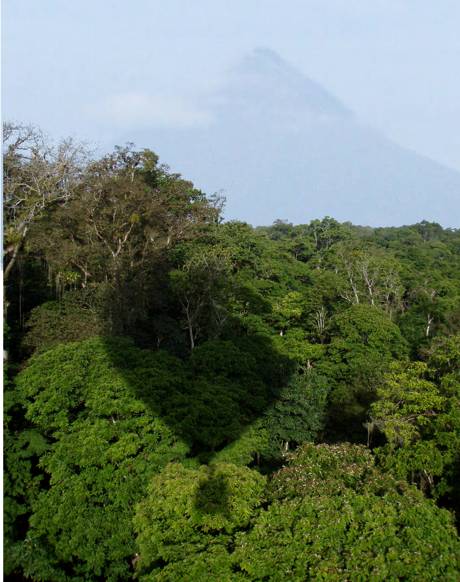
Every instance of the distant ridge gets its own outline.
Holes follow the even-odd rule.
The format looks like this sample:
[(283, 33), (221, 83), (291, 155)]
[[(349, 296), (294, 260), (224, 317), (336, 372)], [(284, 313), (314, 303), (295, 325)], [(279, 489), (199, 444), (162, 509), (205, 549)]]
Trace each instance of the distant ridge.
[(224, 115), (228, 115), (230, 111), (237, 112), (239, 116), (248, 115), (258, 116), (271, 114), (280, 117), (304, 116), (308, 118), (325, 116), (329, 117), (348, 118), (352, 116), (351, 112), (345, 105), (314, 81), (302, 75), (285, 61), (275, 52), (267, 48), (258, 48), (243, 58), (241, 62), (230, 71), (227, 82), (222, 89), (220, 94), (221, 102), (225, 109), (219, 111)]
[(362, 125), (348, 108), (319, 84), (303, 75), (270, 49), (258, 48), (245, 57), (230, 72), (220, 91), (210, 97), (205, 105), (210, 111), (213, 122), (206, 126), (192, 128), (151, 130), (122, 137), (157, 151), (164, 162), (194, 181), (197, 186), (209, 193), (222, 190), (227, 196), (226, 218), (244, 220), (255, 225), (269, 224), (278, 217), (297, 223), (328, 215), (340, 220), (369, 226), (411, 224), (425, 219), (438, 222), (445, 227), (460, 227), (460, 173), (394, 143), (380, 133)]

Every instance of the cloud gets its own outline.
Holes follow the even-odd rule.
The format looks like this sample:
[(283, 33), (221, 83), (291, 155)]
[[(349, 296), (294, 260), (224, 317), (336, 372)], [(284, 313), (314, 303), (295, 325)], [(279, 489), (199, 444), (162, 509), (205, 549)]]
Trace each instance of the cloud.
[(160, 94), (154, 95), (138, 92), (127, 92), (110, 96), (103, 101), (86, 109), (92, 117), (97, 117), (98, 119), (123, 128), (131, 129), (161, 127), (175, 128), (194, 127), (207, 125), (213, 120), (210, 113), (195, 106), (193, 101), (176, 96)]

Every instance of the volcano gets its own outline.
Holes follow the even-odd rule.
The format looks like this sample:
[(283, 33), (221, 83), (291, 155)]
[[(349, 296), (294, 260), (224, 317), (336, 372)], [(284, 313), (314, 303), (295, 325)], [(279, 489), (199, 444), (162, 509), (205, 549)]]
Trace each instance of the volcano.
[(269, 49), (256, 49), (230, 71), (226, 81), (218, 92), (205, 98), (200, 105), (209, 112), (210, 121), (202, 126), (174, 129), (145, 130), (134, 135), (137, 145), (154, 149), (167, 164), (194, 182), (197, 187), (208, 193), (223, 192), (227, 199), (225, 218), (246, 221), (254, 225), (269, 224), (279, 218), (299, 224), (328, 215), (340, 220), (369, 226), (411, 224), (422, 220), (437, 221), (445, 227), (460, 227), (460, 173), (396, 144), (377, 131), (363, 124), (349, 108), (319, 84), (305, 76)]

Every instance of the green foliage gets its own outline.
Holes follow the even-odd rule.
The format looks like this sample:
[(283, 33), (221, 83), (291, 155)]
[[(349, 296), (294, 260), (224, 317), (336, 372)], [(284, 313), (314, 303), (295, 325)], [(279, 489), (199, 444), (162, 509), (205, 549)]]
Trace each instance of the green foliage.
[(316, 375), (313, 371), (301, 374), (296, 374), (292, 377), (287, 386), (282, 389), (276, 399), (254, 423), (242, 433), (238, 439), (228, 445), (216, 455), (215, 461), (229, 462), (239, 465), (249, 465), (256, 460), (257, 464), (273, 463), (283, 459), (288, 451), (303, 443), (315, 441), (324, 429), (328, 388), (325, 378)]
[(332, 434), (342, 436), (349, 435), (353, 438), (362, 438), (363, 430), (362, 426), (369, 406), (375, 396), (375, 391), (384, 373), (393, 359), (404, 357), (406, 350), (405, 343), (397, 326), (378, 308), (366, 305), (354, 305), (333, 319), (333, 338), (327, 348), (326, 356), (317, 368), (332, 379), (331, 404), (329, 415), (329, 428)]
[(290, 464), (275, 475), (270, 490), (271, 505), (260, 511), (250, 531), (238, 534), (234, 556), (246, 580), (363, 580), (424, 580), (428, 579), (457, 580), (459, 571), (460, 545), (448, 512), (438, 509), (417, 490), (397, 484), (389, 477), (379, 473), (373, 465), (372, 455), (364, 448), (345, 444), (330, 447), (306, 445), (291, 459)]
[[(137, 576), (145, 580), (457, 580), (458, 544), (448, 515), (422, 496), (426, 492), (445, 508), (459, 510), (460, 446), (460, 231), (427, 222), (399, 228), (357, 227), (328, 217), (298, 226), (279, 220), (270, 227), (254, 227), (237, 221), (221, 223), (222, 200), (204, 194), (160, 164), (156, 153), (127, 146), (98, 159), (84, 158), (82, 148), (66, 142), (51, 148), (36, 129), (7, 126), (5, 168), (5, 266), (9, 362), (5, 403), (5, 565), (10, 577), (45, 581), (128, 580)], [(374, 451), (348, 443), (367, 441)], [(322, 440), (339, 445), (312, 444)]]
[[(66, 580), (66, 571), (72, 572), (73, 580), (86, 580), (101, 576), (106, 580), (125, 580), (130, 576), (131, 562), (135, 555), (134, 535), (131, 522), (135, 504), (141, 499), (150, 478), (170, 461), (184, 458), (189, 449), (134, 391), (132, 382), (116, 366), (108, 349), (116, 351), (134, 370), (143, 363), (144, 355), (127, 341), (112, 341), (109, 346), (100, 338), (84, 342), (60, 346), (32, 359), (30, 365), (18, 376), (17, 385), (26, 409), (26, 418), (37, 426), (40, 432), (50, 443), (46, 453), (40, 457), (39, 465), (49, 480), (49, 488), (42, 490), (32, 503), (29, 531), (21, 550), (21, 563), (26, 575), (38, 580)], [(171, 384), (172, 378), (166, 374), (160, 358), (150, 368), (151, 379), (161, 391)], [(175, 374), (172, 365), (169, 374)], [(159, 373), (154, 375), (155, 364)]]
[(274, 456), (278, 456), (279, 450), (273, 451), (273, 446), (271, 436), (265, 425), (265, 419), (262, 417), (254, 422), (246, 429), (242, 433), (237, 439), (226, 446), (214, 455), (210, 463), (230, 463), (235, 465), (244, 466), (251, 465), (255, 460), (259, 466), (261, 459), (271, 460)]
[(82, 294), (68, 292), (58, 301), (50, 301), (42, 304), (32, 310), (27, 322), (27, 332), (23, 342), (24, 349), (41, 352), (63, 343), (86, 339), (87, 338), (104, 334), (105, 328), (102, 315), (94, 304), (93, 297), (86, 297)]
[(174, 464), (168, 466), (162, 473), (153, 479), (149, 487), (147, 498), (138, 506), (135, 523), (138, 534), (139, 557), (138, 568), (141, 580), (233, 580), (231, 551), (235, 532), (246, 528), (263, 498), (265, 479), (255, 471), (229, 464), (215, 464), (210, 467), (203, 466), (198, 469), (187, 469), (180, 465)]
[[(426, 364), (420, 362), (394, 364), (377, 391), (378, 400), (371, 406), (371, 424), (383, 432), (387, 440), (387, 444), (376, 451), (378, 456), (384, 466), (390, 469), (400, 477), (418, 483), (422, 489), (429, 489), (435, 495), (444, 494), (454, 486), (455, 467), (459, 460), (460, 448), (460, 397), (459, 384), (452, 382), (450, 367), (455, 362), (446, 354), (451, 354), (455, 358), (455, 341), (451, 340), (433, 354), (432, 362), (442, 367), (438, 374), (431, 372), (431, 376), (438, 376), (438, 383), (429, 380), (430, 372)], [(441, 373), (443, 365), (447, 365), (445, 374)]]
[(301, 328), (292, 328), (285, 334), (281, 336), (277, 336), (274, 340), (276, 346), (279, 352), (292, 359), (297, 363), (301, 370), (310, 370), (325, 355), (326, 347), (324, 344), (307, 342), (305, 331)]
[(378, 401), (371, 406), (372, 419), (379, 429), (383, 431), (389, 443), (401, 446), (408, 446), (420, 437), (423, 430), (430, 422), (430, 418), (437, 416), (443, 409), (446, 403), (435, 384), (425, 379), (427, 368), (426, 364), (418, 362), (409, 364), (393, 364), (390, 372), (386, 375), (385, 382), (377, 391)]
[(401, 266), (388, 250), (382, 250), (367, 241), (365, 245), (356, 240), (336, 244), (328, 255), (328, 261), (339, 277), (339, 294), (348, 304), (368, 304), (379, 307), (386, 312), (391, 315), (400, 311), (402, 307), (402, 300), (403, 288), (400, 277)]
[(334, 445), (324, 445), (304, 444), (288, 456), (289, 464), (274, 475), (270, 485), (270, 494), (273, 499), (284, 499), (309, 496), (324, 495), (338, 495), (349, 488), (356, 492), (362, 492), (364, 487), (368, 487), (380, 482), (386, 490), (385, 478), (379, 474), (374, 465), (374, 459), (369, 449), (363, 446), (342, 443)]
[(438, 338), (433, 344), (429, 358), (429, 365), (435, 380), (439, 385), (442, 394), (448, 396), (455, 395), (460, 383), (460, 334), (443, 338)]
[(43, 484), (44, 478), (43, 473), (36, 470), (38, 458), (46, 452), (48, 448), (47, 439), (38, 431), (31, 427), (19, 429), (23, 415), (23, 411), (15, 392), (8, 384), (4, 393), (4, 401), (3, 460), (4, 464), (3, 483), (4, 497), (3, 501), (4, 507), (3, 523), (4, 527), (4, 570), (7, 575), (20, 571), (22, 564), (22, 546), (21, 541), (25, 535), (27, 516), (31, 510), (31, 505), (37, 497)]
[(268, 434), (268, 445), (269, 455), (274, 458), (278, 458), (292, 447), (303, 443), (315, 441), (320, 433), (324, 429), (328, 391), (327, 380), (323, 377), (319, 376), (312, 371), (301, 374), (295, 374), (286, 387), (282, 389), (278, 397), (265, 414), (262, 423)]
[(178, 464), (170, 465), (152, 481), (147, 498), (139, 504), (135, 520), (138, 533), (139, 555), (137, 566), (141, 580), (281, 580), (390, 580), (397, 579), (420, 580), (431, 579), (456, 580), (459, 572), (460, 546), (449, 513), (439, 509), (414, 488), (394, 481), (393, 477), (381, 473), (374, 465), (372, 455), (366, 448), (345, 444), (330, 447), (307, 445), (290, 457), (289, 465), (278, 472), (264, 493), (264, 478), (250, 469), (224, 464), (189, 470)]
[(252, 530), (246, 535), (238, 536), (235, 558), (244, 574), (240, 579), (253, 580), (316, 580), (341, 581), (345, 579), (386, 581), (404, 579), (418, 581), (441, 579), (455, 582), (459, 573), (459, 543), (449, 515), (446, 511), (439, 510), (416, 491), (408, 491), (403, 495), (392, 491), (383, 496), (360, 494), (348, 490), (338, 496), (321, 496), (275, 502), (259, 516)]
[(56, 282), (64, 290), (78, 284), (83, 290), (92, 285), (104, 285), (107, 293), (103, 322), (113, 334), (133, 334), (139, 325), (145, 325), (149, 310), (155, 305), (159, 286), (165, 286), (165, 270), (170, 249), (178, 243), (201, 237), (217, 220), (219, 212), (219, 201), (208, 199), (189, 182), (159, 166), (157, 156), (148, 150), (134, 151), (131, 147), (121, 148), (99, 160), (92, 161), (86, 168), (81, 180), (66, 204), (56, 208), (52, 216), (45, 215), (35, 224), (30, 236), (30, 248), (45, 259)]
[(197, 340), (205, 329), (210, 334), (217, 336), (227, 317), (227, 307), (228, 297), (230, 293), (228, 281), (231, 265), (228, 258), (228, 254), (215, 247), (207, 248), (198, 248), (184, 261), (180, 268), (170, 272), (171, 289), (177, 297), (182, 309), (184, 317), (184, 326), (188, 333), (190, 348), (194, 349)]
[(65, 204), (77, 187), (81, 177), (86, 153), (83, 147), (69, 139), (55, 145), (50, 144), (40, 130), (32, 126), (17, 125), (5, 122), (2, 129), (3, 163), (3, 206), (5, 230), (5, 260), (4, 279), (8, 280), (33, 227), (39, 220), (57, 206)]

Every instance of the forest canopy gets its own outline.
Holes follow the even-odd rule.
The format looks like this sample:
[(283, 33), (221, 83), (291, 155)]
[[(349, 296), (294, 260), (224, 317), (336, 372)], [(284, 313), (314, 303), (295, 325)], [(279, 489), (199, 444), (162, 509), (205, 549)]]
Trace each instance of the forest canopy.
[(72, 140), (54, 144), (35, 128), (7, 124), (4, 128), (4, 227), (5, 340), (4, 455), (5, 579), (42, 581), (211, 580), (459, 580), (460, 542), (457, 532), (460, 502), (460, 231), (427, 222), (395, 228), (357, 226), (328, 217), (310, 220), (296, 226), (280, 219), (265, 228), (223, 219), (224, 199), (207, 195), (160, 163), (156, 153), (127, 144), (98, 159)]

